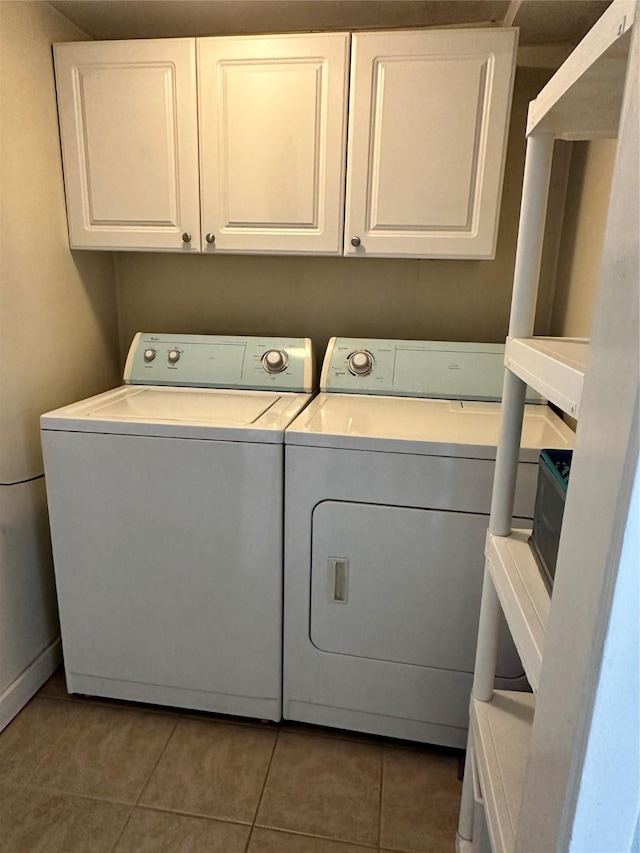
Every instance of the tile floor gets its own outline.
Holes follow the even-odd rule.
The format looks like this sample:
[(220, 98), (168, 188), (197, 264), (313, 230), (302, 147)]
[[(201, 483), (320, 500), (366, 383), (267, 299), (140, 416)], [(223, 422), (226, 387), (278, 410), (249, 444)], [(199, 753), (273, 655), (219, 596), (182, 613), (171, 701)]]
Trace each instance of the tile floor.
[(0, 852), (5, 853), (280, 853), (364, 853), (398, 851), (405, 853), (445, 853), (453, 851), (461, 787), (457, 777), (458, 752), (434, 748), (412, 747), (380, 739), (298, 725), (271, 725), (115, 702), (68, 697), (60, 669), (0, 736)]

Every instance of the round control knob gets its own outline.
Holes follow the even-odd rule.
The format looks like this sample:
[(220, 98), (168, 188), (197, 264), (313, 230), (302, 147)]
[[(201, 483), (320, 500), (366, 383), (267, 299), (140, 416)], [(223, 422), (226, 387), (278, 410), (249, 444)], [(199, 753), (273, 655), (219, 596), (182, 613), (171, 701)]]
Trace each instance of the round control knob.
[(262, 358), (263, 368), (269, 373), (277, 373), (281, 372), (286, 368), (288, 361), (288, 357), (287, 353), (281, 350), (272, 349), (267, 351)]
[(353, 375), (362, 376), (369, 374), (371, 372), (374, 362), (373, 356), (367, 350), (359, 350), (349, 355), (347, 362), (348, 368)]
[(148, 362), (152, 362), (155, 358), (157, 353), (155, 349), (149, 348), (144, 351), (144, 361), (148, 363)]
[(171, 349), (168, 354), (168, 359), (170, 363), (175, 364), (179, 360), (181, 355), (180, 351), (175, 349)]

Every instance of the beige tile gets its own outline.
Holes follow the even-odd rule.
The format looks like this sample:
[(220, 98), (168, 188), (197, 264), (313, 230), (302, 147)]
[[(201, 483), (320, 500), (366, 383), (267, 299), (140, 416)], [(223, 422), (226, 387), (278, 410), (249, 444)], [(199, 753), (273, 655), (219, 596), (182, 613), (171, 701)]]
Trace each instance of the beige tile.
[(136, 808), (116, 848), (116, 853), (244, 853), (250, 827), (209, 819)]
[(221, 819), (249, 823), (253, 821), (277, 735), (276, 731), (247, 726), (236, 726), (223, 723), (185, 718), (180, 720), (168, 745), (140, 800), (140, 804)]
[(58, 706), (74, 708), (74, 716), (56, 743), (48, 761), (37, 770), (31, 781), (37, 787), (134, 804), (149, 778), (176, 724), (176, 718), (121, 708), (110, 708), (92, 704), (56, 702), (49, 700)]
[(324, 838), (314, 837), (255, 827), (247, 853), (371, 853), (374, 848), (335, 841)]
[(13, 808), (14, 804), (19, 796), (21, 789), (5, 785), (0, 783), (0, 819), (4, 815), (10, 812)]
[(411, 751), (384, 747), (381, 830), (380, 847), (412, 853), (445, 853), (454, 849), (462, 786), (457, 777), (458, 756), (420, 750)]
[(22, 785), (30, 780), (38, 766), (43, 763), (72, 721), (76, 712), (75, 705), (37, 697), (29, 702), (0, 735), (0, 777), (4, 784), (12, 786)]
[(265, 788), (256, 824), (272, 828), (288, 830), (361, 844), (375, 845), (378, 841), (379, 803), (381, 768), (381, 747), (377, 745), (282, 732), (279, 738)]
[(11, 812), (3, 817), (0, 839), (0, 852), (5, 853), (110, 853), (130, 813), (130, 807), (115, 804), (48, 792), (28, 787), (23, 789)]

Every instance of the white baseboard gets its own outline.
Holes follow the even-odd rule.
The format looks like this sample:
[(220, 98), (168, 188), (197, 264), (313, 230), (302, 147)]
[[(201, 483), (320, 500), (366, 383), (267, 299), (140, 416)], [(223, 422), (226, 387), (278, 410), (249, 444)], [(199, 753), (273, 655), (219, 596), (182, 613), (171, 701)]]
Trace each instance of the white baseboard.
[(0, 696), (0, 732), (4, 729), (55, 671), (62, 661), (60, 637), (46, 648), (14, 681)]

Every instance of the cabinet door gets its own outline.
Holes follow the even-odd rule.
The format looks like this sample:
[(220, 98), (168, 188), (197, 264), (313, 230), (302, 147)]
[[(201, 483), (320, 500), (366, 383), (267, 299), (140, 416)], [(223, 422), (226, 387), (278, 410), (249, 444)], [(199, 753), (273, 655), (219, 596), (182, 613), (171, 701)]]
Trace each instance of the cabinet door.
[[(72, 248), (110, 249), (195, 250), (200, 249), (197, 138), (197, 101), (194, 39), (59, 44), (55, 46), (55, 63), (70, 240)], [(191, 233), (191, 241), (183, 240), (184, 232)]]
[(210, 252), (303, 253), (342, 254), (346, 120), (346, 98), (349, 34), (322, 34), (267, 37), (198, 39), (201, 195), (203, 248)]
[(409, 256), (433, 258), (494, 258), (515, 63), (516, 30), (481, 30), (366, 33), (353, 36), (345, 240), (345, 254), (360, 256)]

